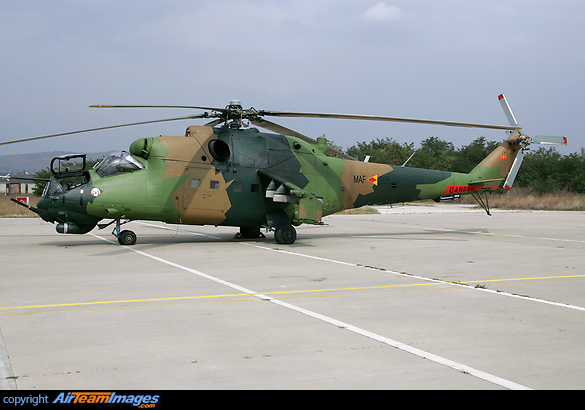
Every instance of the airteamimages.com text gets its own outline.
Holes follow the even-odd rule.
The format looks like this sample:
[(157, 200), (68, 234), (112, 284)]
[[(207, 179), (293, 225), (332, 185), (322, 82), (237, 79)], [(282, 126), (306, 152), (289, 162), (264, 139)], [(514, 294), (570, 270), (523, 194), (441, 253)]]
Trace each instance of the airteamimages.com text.
[(98, 404), (115, 405), (120, 405), (124, 404), (140, 408), (155, 408), (160, 399), (160, 394), (133, 394), (113, 392), (79, 391), (70, 391), (51, 394), (5, 395), (2, 399), (2, 405), (12, 405), (16, 407), (32, 407), (47, 405), (55, 406), (62, 405), (94, 405)]

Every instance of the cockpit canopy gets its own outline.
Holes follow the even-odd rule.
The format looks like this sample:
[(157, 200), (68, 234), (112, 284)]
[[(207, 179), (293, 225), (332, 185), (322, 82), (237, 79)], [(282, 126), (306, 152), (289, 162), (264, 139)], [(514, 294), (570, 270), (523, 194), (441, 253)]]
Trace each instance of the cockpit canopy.
[(131, 155), (129, 152), (125, 151), (111, 153), (100, 162), (100, 163), (96, 165), (95, 170), (98, 175), (102, 177), (107, 177), (141, 170), (145, 168), (144, 164)]
[(61, 184), (57, 178), (53, 176), (51, 176), (47, 184), (46, 184), (42, 194), (42, 197), (51, 197), (56, 198), (65, 192)]

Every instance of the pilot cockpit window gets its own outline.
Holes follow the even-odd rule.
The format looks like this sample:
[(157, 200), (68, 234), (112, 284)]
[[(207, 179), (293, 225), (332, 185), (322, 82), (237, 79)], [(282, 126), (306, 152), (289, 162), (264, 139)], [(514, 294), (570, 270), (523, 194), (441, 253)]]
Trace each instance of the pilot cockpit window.
[(143, 164), (129, 153), (125, 151), (120, 152), (116, 152), (109, 155), (96, 166), (96, 173), (102, 177), (106, 177), (137, 171), (145, 168)]

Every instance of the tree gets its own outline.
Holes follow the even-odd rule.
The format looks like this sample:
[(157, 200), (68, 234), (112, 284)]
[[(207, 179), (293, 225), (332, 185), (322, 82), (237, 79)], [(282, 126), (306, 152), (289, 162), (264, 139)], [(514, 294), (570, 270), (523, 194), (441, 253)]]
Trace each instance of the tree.
[[(40, 196), (41, 196), (44, 189), (47, 183), (44, 181), (37, 181), (32, 190), (35, 195)], [(47, 168), (36, 172), (34, 175), (35, 179), (36, 178), (48, 179), (52, 175), (50, 170), (47, 166)]]
[(367, 142), (361, 142), (347, 149), (346, 153), (351, 156), (363, 161), (368, 155), (372, 157), (368, 160), (371, 162), (395, 165), (402, 165), (414, 151), (414, 143), (406, 144), (408, 143), (401, 144), (387, 137), (385, 140), (378, 139)]
[(585, 193), (585, 149), (581, 148), (581, 153), (572, 153), (562, 158), (560, 165), (560, 171), (567, 179), (563, 182), (567, 190), (579, 193)]
[(455, 150), (453, 145), (451, 142), (443, 141), (436, 137), (429, 137), (421, 142), (421, 147), (414, 156), (411, 161), (412, 165), (418, 168), (422, 168), (440, 170), (452, 170), (452, 166), (455, 156)]
[(516, 179), (518, 186), (528, 187), (533, 191), (540, 194), (548, 193), (562, 189), (562, 180), (558, 165), (561, 159), (561, 155), (553, 148), (546, 149), (541, 147), (536, 152), (529, 152), (525, 154), (524, 160)]
[(494, 150), (500, 143), (496, 141), (487, 141), (483, 136), (476, 139), (468, 145), (462, 147), (455, 152), (455, 157), (451, 171), (455, 172), (468, 173)]

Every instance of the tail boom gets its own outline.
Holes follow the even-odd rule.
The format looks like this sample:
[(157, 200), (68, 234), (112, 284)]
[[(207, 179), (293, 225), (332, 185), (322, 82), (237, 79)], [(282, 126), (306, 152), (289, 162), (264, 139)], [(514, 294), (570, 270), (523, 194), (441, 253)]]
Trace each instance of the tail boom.
[(341, 188), (343, 195), (343, 209), (360, 207), (364, 205), (380, 204), (388, 204), (428, 199), (435, 199), (445, 196), (460, 194), (473, 194), (497, 190), (508, 174), (521, 147), (524, 136), (517, 132), (508, 138), (469, 173), (461, 173), (441, 171), (352, 161), (344, 164), (345, 169)]

